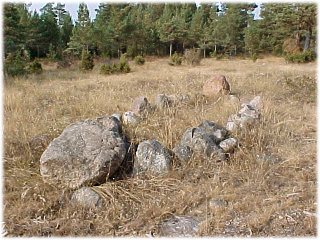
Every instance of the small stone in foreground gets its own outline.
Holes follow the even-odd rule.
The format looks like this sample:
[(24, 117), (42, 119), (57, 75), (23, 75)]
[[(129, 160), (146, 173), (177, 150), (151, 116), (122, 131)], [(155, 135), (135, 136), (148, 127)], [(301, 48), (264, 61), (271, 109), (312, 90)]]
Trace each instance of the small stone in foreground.
[(100, 195), (93, 190), (89, 187), (83, 187), (74, 192), (71, 198), (71, 202), (74, 204), (81, 205), (82, 207), (93, 208), (99, 208), (102, 206), (103, 200)]
[(200, 222), (194, 218), (190, 216), (174, 216), (171, 218), (166, 220), (162, 223), (160, 224), (159, 229), (159, 235), (165, 237), (192, 237), (196, 236), (198, 229), (199, 224)]

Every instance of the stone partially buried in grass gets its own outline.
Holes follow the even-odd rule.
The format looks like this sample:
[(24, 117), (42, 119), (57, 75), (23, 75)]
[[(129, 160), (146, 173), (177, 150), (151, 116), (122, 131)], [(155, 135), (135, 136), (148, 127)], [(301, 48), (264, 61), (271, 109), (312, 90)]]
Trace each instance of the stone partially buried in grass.
[(89, 187), (82, 187), (73, 193), (71, 199), (71, 203), (74, 204), (79, 205), (83, 207), (90, 208), (99, 208), (102, 206), (103, 200), (100, 195)]
[(142, 96), (135, 99), (132, 105), (131, 111), (138, 115), (144, 115), (150, 113), (152, 110), (152, 108), (146, 97)]
[(65, 128), (61, 135), (53, 140), (40, 158), (40, 172), (44, 180), (49, 183), (62, 187), (74, 189), (84, 186), (99, 184), (105, 182), (108, 177), (115, 173), (125, 157), (126, 151), (126, 145), (119, 132), (119, 121), (113, 117), (102, 117), (94, 120), (89, 119), (72, 124)]
[(169, 150), (162, 146), (162, 144), (156, 140), (149, 140), (139, 143), (136, 153), (136, 157), (134, 163), (134, 174), (136, 175), (142, 173), (150, 173), (153, 175), (163, 174), (168, 172), (171, 168), (172, 162), (172, 157), (169, 152)]
[(159, 235), (162, 237), (195, 237), (199, 228), (199, 224), (200, 222), (194, 218), (190, 216), (174, 216), (169, 219), (166, 220), (159, 225)]

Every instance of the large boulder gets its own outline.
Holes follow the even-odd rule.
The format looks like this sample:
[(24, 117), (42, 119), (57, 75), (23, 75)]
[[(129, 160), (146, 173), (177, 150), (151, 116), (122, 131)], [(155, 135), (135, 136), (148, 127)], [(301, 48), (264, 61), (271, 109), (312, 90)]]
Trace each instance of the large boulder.
[(229, 94), (230, 92), (230, 85), (226, 79), (226, 77), (222, 75), (217, 75), (214, 75), (211, 79), (206, 81), (203, 86), (203, 95), (207, 96), (208, 97), (213, 97), (218, 95), (219, 94)]
[(74, 189), (84, 186), (93, 185), (102, 183), (118, 169), (124, 158), (126, 153), (126, 145), (120, 134), (121, 127), (119, 121), (114, 117), (102, 117), (92, 120), (89, 119), (72, 124), (65, 128), (61, 135), (52, 141), (42, 155), (40, 159), (40, 173), (45, 181), (58, 186)]
[(167, 172), (171, 169), (172, 161), (172, 157), (170, 154), (169, 150), (162, 146), (158, 141), (154, 140), (149, 140), (139, 143), (136, 153), (136, 158), (134, 162), (134, 174), (146, 173), (157, 174), (162, 174)]

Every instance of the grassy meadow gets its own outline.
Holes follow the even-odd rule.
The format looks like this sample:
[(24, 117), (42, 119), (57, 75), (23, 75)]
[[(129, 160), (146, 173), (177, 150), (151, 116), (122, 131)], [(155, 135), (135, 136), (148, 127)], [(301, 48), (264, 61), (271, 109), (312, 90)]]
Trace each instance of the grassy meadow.
[[(300, 64), (288, 64), (281, 58), (267, 56), (256, 61), (238, 58), (217, 60), (210, 58), (202, 60), (200, 66), (169, 66), (167, 58), (146, 58), (146, 63), (140, 67), (130, 61), (131, 73), (105, 76), (98, 73), (102, 61), (97, 61), (94, 71), (82, 74), (75, 65), (68, 69), (57, 69), (53, 63), (43, 63), (43, 73), (25, 78), (8, 79), (4, 87), (4, 219), (6, 236), (140, 236), (157, 235), (157, 225), (172, 215), (189, 215), (201, 220), (198, 236), (316, 236), (316, 63)], [(241, 104), (260, 94), (263, 104), (261, 122), (254, 129), (235, 133), (241, 144), (227, 162), (219, 165), (200, 159), (195, 158), (185, 166), (180, 166), (178, 160), (174, 158), (174, 168), (168, 175), (160, 177), (149, 176), (114, 180), (93, 188), (103, 196), (105, 203), (101, 210), (85, 209), (69, 204), (71, 192), (43, 183), (39, 170), (39, 160), (44, 148), (34, 150), (30, 145), (30, 140), (37, 136), (46, 136), (50, 141), (56, 137), (70, 124), (80, 120), (127, 111), (136, 97), (145, 95), (152, 104), (156, 95), (161, 93), (170, 94), (190, 94), (190, 103), (163, 110), (157, 110), (135, 128), (124, 127), (124, 131), (134, 143), (154, 138), (170, 149), (176, 145), (187, 128), (198, 125), (205, 119), (225, 125), (229, 116), (239, 110)], [(211, 99), (204, 98), (201, 93), (203, 82), (216, 73), (225, 75), (231, 86), (231, 92), (240, 98), (240, 104), (232, 103), (227, 96)], [(257, 155), (267, 154), (277, 155), (281, 161), (274, 164), (256, 162)], [(217, 208), (210, 207), (211, 199), (223, 199), (228, 202), (228, 206)]]

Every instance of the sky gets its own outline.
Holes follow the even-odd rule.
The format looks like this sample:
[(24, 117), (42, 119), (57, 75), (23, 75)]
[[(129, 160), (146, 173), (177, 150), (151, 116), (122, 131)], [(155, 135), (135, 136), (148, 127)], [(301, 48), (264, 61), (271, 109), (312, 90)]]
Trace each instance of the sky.
[[(88, 6), (89, 12), (91, 19), (95, 19), (96, 13), (95, 9), (98, 9), (99, 2), (103, 2), (103, 0), (99, 1), (64, 1), (62, 0), (61, 3), (65, 3), (65, 8), (71, 15), (74, 21), (75, 20), (77, 19), (77, 12), (79, 5), (81, 2), (85, 2)], [(37, 10), (39, 13), (39, 10), (47, 3), (51, 1), (31, 1), (30, 3), (32, 4), (29, 9), (32, 11)], [(260, 16), (260, 11), (261, 11), (259, 2), (255, 2), (258, 6), (254, 11), (254, 19), (261, 19)], [(194, 3), (195, 1), (197, 4), (201, 1), (199, 0), (195, 0)], [(116, 1), (104, 1), (107, 2), (118, 2)], [(167, 1), (165, 2), (169, 2), (171, 1)]]

